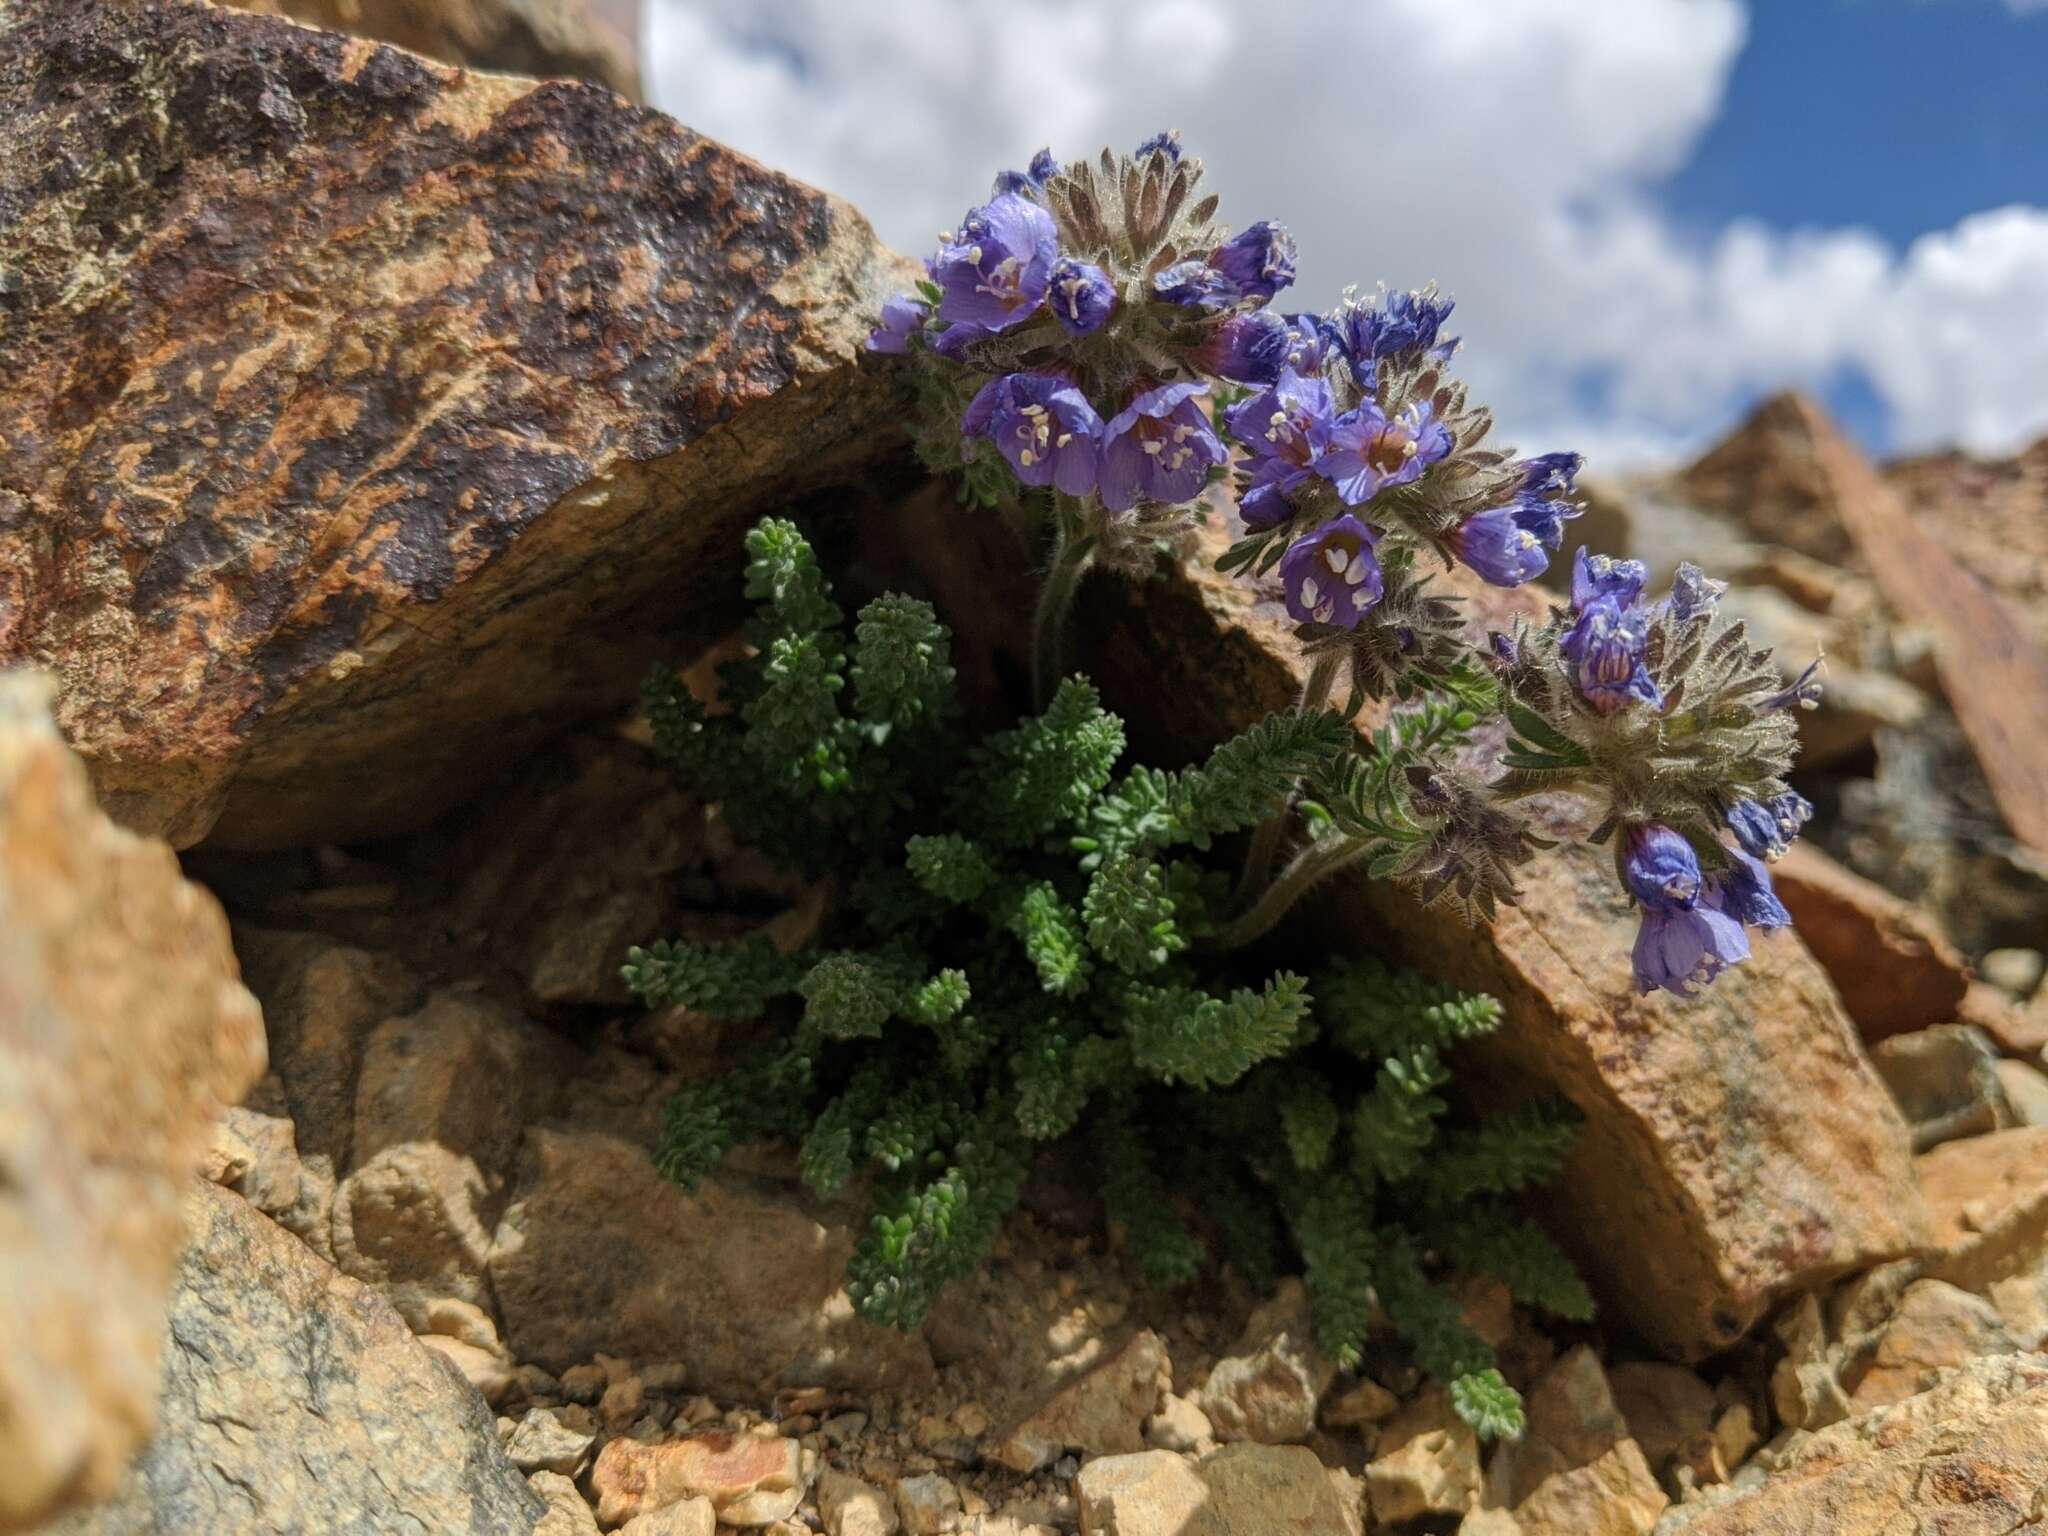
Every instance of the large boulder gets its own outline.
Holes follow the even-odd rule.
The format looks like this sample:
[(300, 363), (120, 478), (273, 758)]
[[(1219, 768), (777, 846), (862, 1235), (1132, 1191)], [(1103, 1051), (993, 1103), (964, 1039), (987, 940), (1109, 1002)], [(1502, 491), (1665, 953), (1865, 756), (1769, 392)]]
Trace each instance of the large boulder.
[(2048, 1500), (2048, 1358), (2038, 1355), (2004, 1355), (1977, 1360), (1945, 1374), (1930, 1390), (1789, 1441), (1759, 1458), (1770, 1475), (1730, 1487), (1727, 1497), (1673, 1508), (1656, 1527), (1657, 1536), (1892, 1536), (1896, 1533), (2006, 1533), (2039, 1529), (2040, 1512)]
[(95, 810), (85, 772), (50, 722), (45, 682), (28, 674), (0, 674), (0, 1170), (0, 1531), (20, 1529), (61, 1502), (106, 1493), (150, 1428), (169, 1289), (180, 1241), (178, 1188), (202, 1167), (219, 1108), (238, 1100), (263, 1071), (263, 1026), (255, 1001), (240, 984), (225, 919), (210, 895), (184, 880), (168, 847), (116, 828)]
[(614, 711), (629, 698), (647, 659), (709, 642), (735, 617), (741, 529), (763, 508), (826, 491), (835, 510), (857, 509), (870, 466), (901, 453), (893, 374), (854, 367), (873, 309), (915, 275), (852, 209), (595, 87), (452, 70), (393, 48), (185, 0), (45, 0), (0, 11), (0, 432), (10, 459), (0, 498), (0, 659), (40, 658), (60, 677), (58, 716), (117, 819), (171, 839), (252, 846), (355, 840), (423, 823), (473, 785), (478, 762), (503, 762), (574, 717)]
[(415, 1339), (380, 1295), (335, 1271), (289, 1234), (231, 1193), (195, 1182), (186, 1200), (193, 1240), (180, 1265), (159, 1409), (160, 1428), (109, 1503), (59, 1520), (44, 1536), (273, 1536), (318, 1532), (325, 1536), (381, 1536), (400, 1530), (431, 1536), (530, 1536), (545, 1508), (504, 1454), (484, 1404), (453, 1370)]
[[(1462, 1060), (1464, 1084), (1497, 1102), (1540, 1092), (1568, 1097), (1586, 1118), (1545, 1217), (1568, 1243), (1609, 1311), (1674, 1356), (1702, 1358), (1741, 1338), (1782, 1296), (1916, 1248), (1927, 1234), (1904, 1122), (1873, 1072), (1835, 989), (1794, 933), (1759, 940), (1753, 958), (1692, 999), (1636, 996), (1629, 957), (1636, 924), (1605, 851), (1572, 844), (1583, 828), (1565, 806), (1538, 802), (1536, 812), (1567, 844), (1526, 867), (1521, 905), (1472, 928), (1388, 885), (1330, 884), (1294, 917), (1334, 949), (1380, 948), (1430, 974), (1501, 997), (1509, 1024)], [(1212, 571), (1228, 534), (1214, 518), (1186, 563), (1140, 585), (1098, 573), (1082, 588), (1069, 654), (1128, 722), (1134, 753), (1163, 766), (1184, 761), (1296, 699), (1304, 674), (1290, 621), (1272, 594)], [(1015, 673), (1013, 614), (1030, 611), (1025, 568), (999, 530), (979, 540), (963, 537), (957, 512), (938, 496), (906, 502), (888, 538), (900, 552), (897, 578), (936, 592), (955, 622), (964, 683)], [(1499, 627), (1539, 599), (1466, 584), (1475, 620)]]
[(300, 22), (395, 44), (442, 61), (535, 76), (565, 76), (606, 85), (629, 97), (639, 96), (640, 83), (636, 57), (638, 9), (630, 0), (440, 0), (428, 5), (415, 0), (227, 0), (240, 8), (292, 17)]

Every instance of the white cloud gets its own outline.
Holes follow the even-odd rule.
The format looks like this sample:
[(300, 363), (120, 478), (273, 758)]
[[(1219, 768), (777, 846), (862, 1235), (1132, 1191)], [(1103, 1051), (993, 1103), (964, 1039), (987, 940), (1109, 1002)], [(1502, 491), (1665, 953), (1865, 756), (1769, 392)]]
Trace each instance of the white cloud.
[(1739, 0), (1132, 0), (1110, 8), (1074, 0), (902, 0), (859, 6), (839, 0), (651, 0), (649, 78), (657, 103), (688, 123), (859, 203), (891, 242), (918, 252), (986, 190), (990, 174), (1046, 143), (1062, 156), (1129, 144), (1171, 125), (1205, 161), (1234, 223), (1279, 216), (1301, 239), (1300, 303), (1326, 305), (1345, 282), (1442, 283), (1458, 296), (1463, 371), (1529, 447), (1594, 441), (1631, 457), (1686, 451), (1717, 430), (1748, 395), (1784, 384), (1818, 385), (1848, 367), (1862, 367), (1891, 411), (1902, 447), (1954, 440), (1985, 451), (2009, 448), (2048, 427), (2048, 210), (2015, 207), (1977, 215), (1900, 253), (1862, 230), (1775, 231), (1744, 222), (1706, 233), (1680, 228), (1655, 205), (1654, 184), (1683, 163), (1716, 114), (1748, 21)]

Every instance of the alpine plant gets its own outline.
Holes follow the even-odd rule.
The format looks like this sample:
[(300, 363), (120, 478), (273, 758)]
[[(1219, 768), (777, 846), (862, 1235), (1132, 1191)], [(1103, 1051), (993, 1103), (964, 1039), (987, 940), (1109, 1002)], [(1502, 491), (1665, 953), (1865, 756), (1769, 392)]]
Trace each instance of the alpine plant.
[(1060, 164), (1044, 149), (943, 235), (917, 291), (886, 304), (870, 348), (904, 355), (920, 389), (919, 449), (932, 468), (960, 475), (963, 501), (1004, 511), (1048, 552), (1034, 633), (1034, 685), (1042, 707), (1060, 676), (1061, 629), (1078, 585), (1093, 566), (1145, 575), (1160, 557), (1185, 558), (1203, 516), (1231, 517), (1239, 534), (1216, 566), (1277, 589), (1308, 664), (1300, 711), (1317, 712), (1341, 695), (1347, 718), (1376, 700), (1385, 722), (1370, 744), (1300, 784), (1280, 813), (1254, 833), (1218, 944), (1244, 944), (1268, 932), (1311, 884), (1354, 865), (1484, 918), (1517, 898), (1516, 871), (1540, 845), (1516, 806), (1532, 793), (1564, 793), (1587, 802), (1590, 840), (1613, 845), (1617, 883), (1641, 911), (1633, 974), (1639, 990), (1688, 994), (1749, 954), (1750, 934), (1785, 925), (1766, 865), (1796, 836), (1810, 809), (1786, 782), (1797, 741), (1792, 711), (1818, 702), (1817, 663), (1789, 687), (1717, 606), (1723, 587), (1685, 566), (1665, 599), (1646, 601), (1643, 565), (1577, 552), (1568, 605), (1512, 633), (1478, 637), (1445, 578), (1456, 567), (1503, 589), (1544, 577), (1563, 549), (1582, 459), (1569, 451), (1524, 457), (1492, 441), (1492, 416), (1453, 374), (1452, 298), (1431, 287), (1347, 295), (1327, 314), (1277, 308), (1296, 271), (1297, 246), (1283, 224), (1261, 220), (1233, 234), (1176, 134), (1160, 133), (1129, 153)]
[(715, 715), (665, 669), (650, 679), (645, 702), (656, 745), (749, 841), (836, 894), (813, 941), (785, 950), (761, 936), (732, 944), (655, 943), (629, 953), (624, 976), (644, 1001), (754, 1025), (752, 1049), (720, 1074), (686, 1084), (667, 1106), (657, 1163), (687, 1188), (711, 1173), (731, 1147), (768, 1137), (794, 1145), (800, 1178), (821, 1197), (860, 1188), (874, 1214), (848, 1265), (848, 1294), (864, 1317), (915, 1328), (944, 1284), (977, 1267), (1020, 1194), (1034, 1148), (1059, 1138), (1094, 1161), (1106, 1211), (1133, 1266), (1154, 1286), (1177, 1289), (1221, 1261), (1261, 1291), (1287, 1266), (1303, 1273), (1323, 1348), (1343, 1366), (1398, 1348), (1441, 1380), (1481, 1434), (1516, 1433), (1521, 1404), (1442, 1281), (1460, 1274), (1496, 1277), (1522, 1304), (1569, 1319), (1589, 1316), (1592, 1301), (1562, 1253), (1513, 1203), (1554, 1175), (1574, 1136), (1570, 1112), (1542, 1101), (1493, 1115), (1454, 1111), (1444, 1094), (1452, 1050), (1502, 1024), (1500, 1004), (1366, 961), (1321, 957), (1297, 970), (1221, 945), (1233, 882), (1211, 857), (1219, 841), (1253, 827), (1350, 752), (1351, 727), (1333, 710), (1285, 711), (1222, 745), (1200, 765), (1167, 773), (1125, 761), (1123, 726), (1082, 678), (1065, 679), (1046, 709), (977, 742), (960, 729), (948, 632), (925, 603), (886, 595), (848, 619), (795, 526), (771, 518), (749, 537), (750, 655), (722, 667)]

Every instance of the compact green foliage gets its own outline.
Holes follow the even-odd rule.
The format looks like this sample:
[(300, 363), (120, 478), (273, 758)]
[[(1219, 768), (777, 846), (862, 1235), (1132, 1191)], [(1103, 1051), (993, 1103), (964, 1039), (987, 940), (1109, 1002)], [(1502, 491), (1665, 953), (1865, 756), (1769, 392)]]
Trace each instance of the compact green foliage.
[[(632, 951), (624, 975), (650, 1005), (684, 1004), (725, 1019), (783, 1013), (788, 1026), (724, 1076), (687, 1086), (670, 1104), (658, 1159), (666, 1174), (689, 1186), (739, 1143), (766, 1136), (796, 1141), (804, 1180), (823, 1195), (868, 1170), (878, 1209), (849, 1266), (849, 1289), (864, 1316), (906, 1328), (920, 1321), (941, 1285), (978, 1265), (1017, 1198), (1034, 1144), (1081, 1131), (1099, 1151), (1107, 1209), (1147, 1278), (1172, 1287), (1225, 1256), (1256, 1286), (1298, 1256), (1328, 1353), (1354, 1366), (1382, 1312), (1483, 1434), (1515, 1433), (1521, 1406), (1437, 1279), (1449, 1268), (1498, 1276), (1520, 1301), (1569, 1318), (1589, 1315), (1588, 1294), (1550, 1241), (1503, 1202), (1553, 1173), (1571, 1138), (1563, 1115), (1541, 1104), (1472, 1124), (1452, 1124), (1442, 1090), (1449, 1048), (1499, 1025), (1499, 1005), (1364, 961), (1337, 962), (1313, 977), (1248, 969), (1246, 951), (1215, 942), (1230, 916), (1231, 880), (1202, 857), (1217, 839), (1256, 827), (1284, 807), (1300, 782), (1341, 784), (1354, 755), (1351, 728), (1334, 711), (1277, 714), (1180, 772), (1120, 766), (1124, 731), (1084, 679), (1067, 678), (1044, 713), (973, 744), (956, 727), (947, 631), (923, 603), (887, 596), (862, 609), (851, 637), (809, 547), (791, 524), (769, 519), (749, 536), (752, 656), (722, 670), (725, 713), (711, 718), (667, 671), (650, 679), (645, 700), (659, 746), (743, 833), (799, 871), (836, 877), (843, 898), (819, 948), (786, 956), (762, 939), (721, 946), (658, 944)], [(1394, 733), (1450, 728), (1434, 715)]]

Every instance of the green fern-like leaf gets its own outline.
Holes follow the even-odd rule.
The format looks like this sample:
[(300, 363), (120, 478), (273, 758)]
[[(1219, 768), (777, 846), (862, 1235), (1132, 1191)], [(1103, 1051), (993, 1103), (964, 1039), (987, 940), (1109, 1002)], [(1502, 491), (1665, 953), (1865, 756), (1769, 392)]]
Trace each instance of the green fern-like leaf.
[(1021, 942), (1046, 991), (1065, 996), (1076, 996), (1086, 989), (1092, 968), (1080, 917), (1049, 882), (1037, 882), (1024, 889), (1009, 925)]
[(997, 879), (997, 870), (986, 854), (967, 838), (956, 834), (912, 836), (905, 846), (906, 865), (921, 887), (932, 895), (951, 904), (964, 905), (979, 899)]
[(962, 824), (983, 826), (993, 840), (1014, 847), (1036, 845), (1059, 827), (1078, 821), (1108, 780), (1125, 743), (1121, 722), (1102, 708), (1096, 690), (1081, 677), (1064, 680), (1044, 714), (990, 738), (976, 754), (976, 765), (960, 807)]
[(1462, 1210), (1442, 1231), (1438, 1246), (1460, 1270), (1492, 1277), (1503, 1283), (1517, 1302), (1569, 1321), (1589, 1321), (1596, 1310), (1591, 1293), (1564, 1253), (1544, 1231), (1532, 1221), (1481, 1203)]
[(1319, 1345), (1340, 1368), (1354, 1369), (1360, 1362), (1375, 1306), (1373, 1283), (1377, 1240), (1371, 1226), (1371, 1203), (1363, 1186), (1341, 1174), (1319, 1176), (1300, 1185), (1288, 1206), (1290, 1224), (1305, 1265), (1304, 1280), (1310, 1296)]
[(1319, 1014), (1332, 1043), (1369, 1063), (1421, 1046), (1441, 1049), (1498, 1028), (1502, 1015), (1499, 1003), (1488, 995), (1467, 993), (1409, 972), (1397, 972), (1368, 957), (1335, 965), (1318, 977)]
[(953, 712), (955, 671), (950, 661), (950, 634), (927, 603), (892, 595), (875, 599), (862, 609), (856, 626), (851, 673), (857, 715), (872, 725), (900, 730), (941, 722)]
[(1123, 995), (1123, 1017), (1137, 1066), (1163, 1082), (1214, 1087), (1234, 1082), (1259, 1062), (1282, 1055), (1296, 1044), (1309, 1007), (1305, 981), (1300, 976), (1280, 972), (1259, 991), (1241, 987), (1223, 999), (1186, 987), (1159, 987), (1133, 982)]
[(1201, 1242), (1172, 1210), (1169, 1198), (1154, 1169), (1149, 1149), (1124, 1117), (1110, 1116), (1100, 1131), (1105, 1174), (1104, 1199), (1110, 1218), (1124, 1228), (1130, 1253), (1149, 1282), (1166, 1288), (1188, 1283), (1198, 1272), (1206, 1254)]
[(830, 1039), (877, 1038), (905, 995), (901, 978), (892, 968), (870, 957), (837, 953), (820, 959), (804, 977), (799, 989), (806, 1000), (805, 1020)]
[(753, 936), (731, 944), (701, 944), (662, 942), (629, 950), (622, 974), (629, 988), (649, 1006), (686, 1006), (715, 1019), (744, 1021), (758, 1017), (772, 998), (794, 991), (808, 966), (803, 957), (783, 955), (766, 937)]
[(1081, 908), (1089, 943), (1096, 953), (1127, 974), (1138, 975), (1158, 969), (1187, 942), (1174, 923), (1175, 904), (1168, 894), (1165, 872), (1151, 860), (1126, 855), (1108, 861), (1094, 872)]
[(1382, 1063), (1371, 1091), (1360, 1097), (1352, 1113), (1352, 1142), (1356, 1168), (1365, 1175), (1393, 1182), (1415, 1172), (1436, 1133), (1436, 1120), (1448, 1107), (1436, 1091), (1450, 1080), (1433, 1047), (1414, 1046)]
[(1473, 1428), (1482, 1441), (1519, 1438), (1527, 1426), (1522, 1397), (1505, 1381), (1498, 1369), (1489, 1368), (1451, 1379), (1449, 1389), (1452, 1406), (1457, 1415)]
[(1536, 1101), (1492, 1118), (1476, 1129), (1461, 1131), (1445, 1139), (1428, 1169), (1428, 1186), (1439, 1203), (1453, 1203), (1481, 1194), (1514, 1192), (1548, 1181), (1557, 1171), (1576, 1138), (1580, 1119), (1568, 1104), (1548, 1101)]

